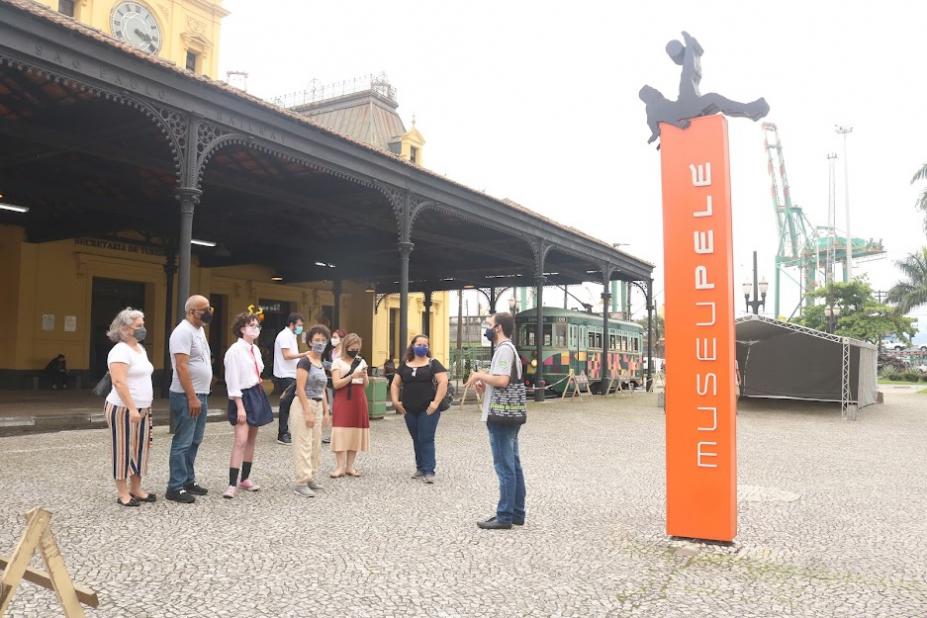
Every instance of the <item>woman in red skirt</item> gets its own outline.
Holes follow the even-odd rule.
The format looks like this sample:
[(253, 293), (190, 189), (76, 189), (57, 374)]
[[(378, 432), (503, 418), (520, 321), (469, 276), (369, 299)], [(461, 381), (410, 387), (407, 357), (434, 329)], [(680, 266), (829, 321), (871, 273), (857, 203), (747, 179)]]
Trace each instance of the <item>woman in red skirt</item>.
[(367, 364), (359, 355), (362, 341), (356, 333), (348, 333), (342, 341), (342, 355), (332, 362), (332, 381), (334, 389), (334, 399), (331, 438), (331, 446), (336, 458), (336, 468), (330, 475), (333, 479), (347, 475), (355, 477), (361, 476), (354, 465), (357, 451), (367, 452), (369, 445), (369, 424), (368, 407), (365, 390), (368, 383)]

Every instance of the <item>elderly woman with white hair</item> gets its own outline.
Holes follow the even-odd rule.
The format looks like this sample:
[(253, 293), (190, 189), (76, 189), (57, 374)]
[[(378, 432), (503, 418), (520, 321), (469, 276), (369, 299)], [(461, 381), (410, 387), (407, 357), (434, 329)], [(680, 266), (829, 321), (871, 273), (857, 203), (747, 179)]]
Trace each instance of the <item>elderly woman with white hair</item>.
[(117, 503), (127, 507), (138, 507), (141, 502), (155, 502), (156, 495), (141, 489), (141, 478), (147, 473), (152, 430), (151, 407), (153, 396), (152, 380), (153, 366), (142, 343), (147, 334), (144, 324), (144, 314), (138, 310), (127, 308), (118, 313), (111, 325), (107, 335), (115, 344), (109, 353), (107, 361), (112, 382), (112, 388), (105, 401), (104, 412), (106, 421), (112, 435), (113, 473), (118, 494)]

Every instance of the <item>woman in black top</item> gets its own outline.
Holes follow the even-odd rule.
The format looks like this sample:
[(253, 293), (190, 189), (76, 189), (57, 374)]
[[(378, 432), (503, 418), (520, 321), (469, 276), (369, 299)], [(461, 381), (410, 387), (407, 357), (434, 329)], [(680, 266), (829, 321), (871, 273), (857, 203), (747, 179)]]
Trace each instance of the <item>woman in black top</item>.
[(403, 415), (413, 441), (416, 466), (416, 471), (412, 478), (422, 478), (424, 482), (430, 484), (434, 482), (435, 461), (435, 449), (434, 438), (440, 415), (438, 408), (447, 391), (448, 383), (448, 374), (440, 362), (432, 358), (428, 337), (421, 334), (412, 339), (406, 354), (405, 362), (401, 363), (396, 372), (398, 379), (393, 379), (390, 388), (391, 398), (394, 408)]

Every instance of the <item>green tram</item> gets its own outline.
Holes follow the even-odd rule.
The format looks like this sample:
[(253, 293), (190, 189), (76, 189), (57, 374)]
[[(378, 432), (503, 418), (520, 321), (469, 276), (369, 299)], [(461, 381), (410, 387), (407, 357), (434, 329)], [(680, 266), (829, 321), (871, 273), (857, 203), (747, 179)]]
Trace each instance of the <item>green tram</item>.
[[(536, 309), (530, 309), (516, 314), (517, 345), (521, 358), (526, 385), (535, 386), (538, 362), (543, 365), (543, 379), (550, 390), (562, 395), (571, 367), (577, 377), (584, 373), (588, 379), (591, 392), (598, 393), (602, 379), (603, 325), (602, 315), (548, 307), (543, 307), (543, 335), (542, 358), (538, 361), (535, 342), (536, 334)], [(606, 377), (613, 379), (612, 388), (644, 385), (642, 354), (642, 342), (643, 328), (637, 323), (609, 319), (608, 339), (609, 351)]]

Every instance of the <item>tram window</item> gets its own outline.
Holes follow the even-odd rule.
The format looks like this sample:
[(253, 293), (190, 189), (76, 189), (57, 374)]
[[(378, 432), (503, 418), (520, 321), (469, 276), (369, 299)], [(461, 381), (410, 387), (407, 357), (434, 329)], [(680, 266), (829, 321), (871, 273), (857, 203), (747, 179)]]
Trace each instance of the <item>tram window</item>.
[(640, 351), (640, 339), (636, 337), (633, 340), (633, 345), (635, 353)]
[(588, 336), (588, 347), (590, 348), (594, 348), (595, 346), (595, 333), (589, 331)]
[(594, 333), (594, 343), (593, 347), (597, 349), (601, 349), (603, 344), (602, 337), (602, 333)]
[(556, 347), (563, 348), (567, 347), (567, 323), (556, 323), (554, 332), (555, 334)]
[(569, 329), (569, 348), (576, 348), (576, 327), (570, 324)]
[(609, 348), (613, 350), (617, 349), (616, 344), (616, 335), (610, 333), (609, 338)]
[(544, 346), (549, 347), (551, 346), (552, 329), (552, 325), (548, 324), (544, 326), (543, 337), (544, 335)]

